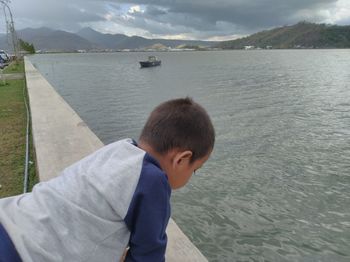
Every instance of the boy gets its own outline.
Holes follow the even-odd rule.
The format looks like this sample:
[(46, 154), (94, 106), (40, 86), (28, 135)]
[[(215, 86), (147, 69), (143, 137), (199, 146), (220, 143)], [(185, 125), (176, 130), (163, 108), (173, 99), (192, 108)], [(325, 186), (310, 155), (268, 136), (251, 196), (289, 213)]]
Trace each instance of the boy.
[(165, 231), (170, 215), (170, 199), (171, 189), (176, 189), (185, 185), (194, 171), (202, 166), (208, 159), (214, 146), (215, 132), (209, 117), (202, 107), (189, 98), (166, 101), (154, 109), (144, 127), (138, 143), (128, 138), (108, 145), (65, 169), (60, 176), (35, 186), (32, 193), (25, 194), (0, 200), (0, 261), (28, 261), (32, 262), (65, 261), (118, 261), (122, 256), (126, 247), (130, 246), (124, 261), (164, 261), (167, 239)]

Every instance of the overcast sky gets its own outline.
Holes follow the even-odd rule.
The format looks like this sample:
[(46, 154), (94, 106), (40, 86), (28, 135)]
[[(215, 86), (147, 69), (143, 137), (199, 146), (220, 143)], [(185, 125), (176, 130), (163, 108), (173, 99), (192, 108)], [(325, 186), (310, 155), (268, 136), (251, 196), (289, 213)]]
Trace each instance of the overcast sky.
[[(350, 25), (350, 0), (148, 0), (117, 1), (95, 0), (11, 0), (10, 4), (14, 17), (16, 30), (28, 27), (36, 28), (44, 26), (52, 28), (75, 32), (84, 27), (88, 26), (103, 33), (121, 33), (129, 35), (137, 35), (149, 38), (193, 39), (208, 40), (221, 40), (232, 39), (277, 26), (290, 25), (303, 20), (320, 23), (329, 23), (343, 25)], [(4, 21), (0, 21), (1, 27), (0, 31), (4, 31), (5, 25)]]

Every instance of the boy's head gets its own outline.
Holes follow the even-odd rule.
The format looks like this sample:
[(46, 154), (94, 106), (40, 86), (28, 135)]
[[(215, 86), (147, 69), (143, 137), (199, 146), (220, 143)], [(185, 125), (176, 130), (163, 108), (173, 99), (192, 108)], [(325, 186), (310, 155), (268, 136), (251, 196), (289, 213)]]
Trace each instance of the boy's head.
[(168, 176), (169, 182), (172, 188), (179, 188), (186, 184), (194, 170), (198, 169), (208, 158), (214, 146), (215, 138), (215, 133), (214, 128), (208, 115), (203, 107), (196, 103), (190, 98), (177, 99), (170, 100), (161, 104), (154, 109), (150, 115), (144, 127), (140, 136), (140, 146), (157, 158), (161, 166)]

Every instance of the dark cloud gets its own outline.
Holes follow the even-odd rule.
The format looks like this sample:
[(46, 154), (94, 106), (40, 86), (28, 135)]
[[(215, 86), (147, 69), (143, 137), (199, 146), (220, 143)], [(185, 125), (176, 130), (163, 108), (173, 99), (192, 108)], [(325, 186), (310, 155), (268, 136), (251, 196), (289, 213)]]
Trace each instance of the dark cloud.
[(146, 14), (147, 14), (152, 17), (156, 17), (163, 16), (168, 14), (168, 12), (163, 9), (160, 8), (155, 6), (147, 6), (146, 10)]
[[(77, 0), (73, 1), (63, 0), (32, 0), (26, 4), (27, 0), (13, 0), (11, 4), (17, 16), (24, 21), (30, 21), (34, 24), (47, 24), (65, 29), (71, 29), (98, 23), (101, 27), (104, 22), (107, 29), (113, 22), (123, 28), (127, 28), (131, 33), (133, 28), (141, 30), (150, 36), (159, 35), (157, 36), (180, 34), (200, 38), (207, 38), (212, 36), (239, 35), (249, 34), (263, 29), (295, 23), (304, 20), (315, 22), (328, 22), (338, 2), (347, 0), (220, 0), (216, 1), (210, 0), (196, 0), (192, 1), (184, 0), (153, 0), (149, 1), (143, 0), (118, 0), (114, 1), (102, 0)], [(134, 5), (139, 5), (141, 9), (127, 13), (126, 9)], [(345, 24), (350, 19), (342, 17), (340, 21)]]
[(71, 30), (75, 30), (76, 28), (80, 28), (79, 23), (92, 22), (104, 20), (103, 15), (106, 12), (102, 5), (103, 1), (70, 1), (64, 0), (60, 1), (52, 0), (12, 0), (10, 4), (16, 23), (21, 27), (28, 27), (32, 24), (34, 26), (38, 25), (51, 27), (59, 29)]
[(14, 0), (11, 4), (14, 10), (14, 15), (16, 15), (16, 18), (24, 18), (36, 20), (47, 21), (60, 22), (65, 21), (71, 23), (77, 23), (87, 21), (94, 21), (102, 19), (98, 14), (104, 12), (104, 9), (95, 3), (87, 1), (88, 5), (81, 3), (70, 1), (41, 0), (31, 0), (30, 4), (26, 5), (22, 1)]
[[(227, 22), (249, 28), (253, 28), (279, 25), (285, 23), (294, 22), (294, 15), (301, 10), (307, 10), (308, 14), (317, 16), (317, 12), (323, 8), (328, 9), (338, 1), (336, 0), (250, 0), (228, 0), (214, 1), (210, 0), (190, 1), (181, 0), (175, 1), (164, 1), (160, 0), (156, 1), (135, 0), (133, 1), (122, 1), (125, 3), (129, 3), (147, 5), (161, 7), (166, 10), (169, 17), (173, 14), (186, 16), (190, 19), (178, 19), (183, 22), (190, 21), (194, 17), (208, 24), (214, 25), (219, 21)], [(164, 12), (160, 15), (164, 16)], [(317, 21), (320, 18), (316, 17)]]

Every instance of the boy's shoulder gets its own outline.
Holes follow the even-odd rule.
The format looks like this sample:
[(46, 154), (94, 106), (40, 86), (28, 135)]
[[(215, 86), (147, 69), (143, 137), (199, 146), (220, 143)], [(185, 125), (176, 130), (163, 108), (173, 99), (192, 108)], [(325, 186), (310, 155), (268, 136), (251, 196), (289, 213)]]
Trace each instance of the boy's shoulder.
[(144, 156), (146, 152), (136, 146), (134, 140), (129, 138), (125, 138), (127, 139), (120, 140), (106, 145), (89, 155), (84, 158), (77, 163), (84, 163), (97, 164), (99, 167), (107, 163), (113, 166), (113, 165), (118, 164), (118, 160), (123, 161), (140, 161)]
[(162, 188), (166, 191), (170, 193), (171, 189), (168, 180), (166, 173), (162, 170), (157, 160), (151, 156), (151, 155), (146, 152), (144, 157), (143, 164), (141, 172), (140, 179), (139, 183), (146, 187), (149, 190), (159, 190)]
[(139, 173), (139, 183), (145, 184), (148, 187), (152, 187), (156, 185), (170, 188), (166, 173), (162, 170), (158, 161), (152, 156), (149, 153), (138, 147), (137, 143), (132, 139), (129, 138), (121, 140), (108, 144), (88, 157), (85, 162), (98, 168), (99, 171), (106, 171), (102, 173), (109, 173), (108, 170), (104, 170), (106, 166), (112, 173), (116, 173), (111, 170), (122, 170), (126, 171), (126, 169), (133, 170), (132, 173)]

